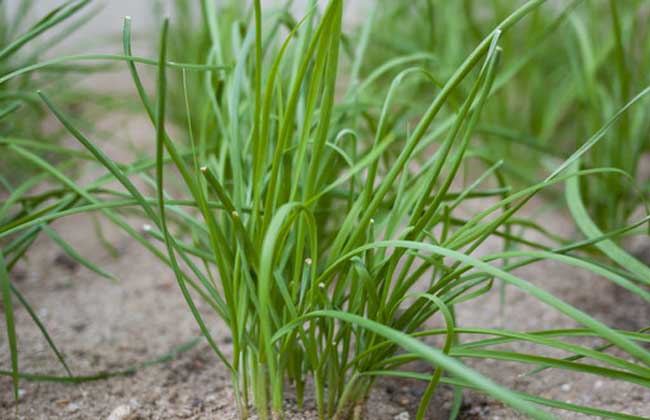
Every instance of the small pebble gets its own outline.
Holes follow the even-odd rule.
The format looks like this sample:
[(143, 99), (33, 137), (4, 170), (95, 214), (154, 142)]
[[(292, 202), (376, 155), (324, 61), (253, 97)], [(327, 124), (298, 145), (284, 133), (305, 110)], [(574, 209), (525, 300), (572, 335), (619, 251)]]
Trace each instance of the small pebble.
[(571, 389), (571, 385), (569, 384), (564, 384), (561, 386), (561, 390), (564, 392), (569, 392)]
[(481, 414), (482, 410), (480, 406), (474, 406), (470, 408), (469, 413), (470, 414), (474, 415), (478, 415)]
[(594, 384), (594, 389), (600, 389), (603, 385), (603, 381), (599, 380), (597, 380)]
[(79, 410), (79, 405), (73, 402), (70, 402), (66, 407), (66, 411), (73, 413)]
[(405, 411), (400, 413), (394, 417), (394, 420), (410, 420), (410, 416), (408, 412)]
[(132, 418), (132, 408), (128, 405), (120, 405), (113, 410), (110, 414), (107, 420), (128, 420)]
[(175, 413), (178, 419), (179, 418), (187, 418), (191, 417), (193, 413), (192, 412), (191, 410), (185, 408), (180, 410)]

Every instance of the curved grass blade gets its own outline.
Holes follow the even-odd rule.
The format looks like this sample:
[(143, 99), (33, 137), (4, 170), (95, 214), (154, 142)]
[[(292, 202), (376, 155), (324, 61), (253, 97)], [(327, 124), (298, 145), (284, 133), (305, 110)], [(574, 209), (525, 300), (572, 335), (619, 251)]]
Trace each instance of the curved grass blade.
[[(170, 362), (178, 358), (178, 356), (194, 348), (201, 340), (201, 338), (195, 338), (174, 348), (167, 353), (159, 357), (139, 363), (125, 369), (116, 371), (99, 372), (94, 374), (86, 375), (54, 376), (55, 375), (27, 373), (19, 372), (18, 375), (20, 379), (28, 381), (47, 382), (78, 384), (109, 379), (115, 377), (128, 376), (132, 375), (145, 368), (159, 364)], [(11, 376), (13, 373), (5, 370), (0, 370), (0, 376)]]
[[(423, 297), (432, 301), (441, 312), (445, 321), (447, 331), (444, 344), (442, 350), (443, 354), (448, 355), (454, 342), (455, 336), (454, 327), (455, 329), (455, 324), (452, 313), (450, 311), (441, 299), (431, 294), (416, 294), (415, 296)], [(416, 420), (423, 420), (428, 408), (430, 401), (434, 394), (443, 372), (442, 366), (437, 366), (427, 387), (422, 397), (416, 413)]]
[[(100, 60), (115, 61), (119, 61), (131, 63), (139, 63), (157, 67), (159, 63), (155, 60), (147, 58), (130, 55), (108, 54), (79, 54), (60, 57), (23, 67), (1, 76), (0, 79), (0, 85), (8, 81), (24, 74), (69, 62), (82, 61), (95, 61)], [(169, 61), (166, 64), (173, 68), (198, 71), (215, 70), (227, 70), (228, 67), (223, 66), (183, 63)]]
[[(583, 202), (579, 184), (579, 179), (575, 178), (571, 178), (566, 182), (565, 196), (570, 211), (576, 223), (587, 239), (591, 239), (603, 236), (603, 233), (591, 218)], [(650, 284), (650, 268), (632, 256), (621, 248), (611, 239), (606, 239), (595, 243), (595, 246), (623, 268), (636, 274), (637, 278), (646, 284)], [(576, 160), (573, 166), (573, 172), (577, 171), (579, 167), (579, 160)]]

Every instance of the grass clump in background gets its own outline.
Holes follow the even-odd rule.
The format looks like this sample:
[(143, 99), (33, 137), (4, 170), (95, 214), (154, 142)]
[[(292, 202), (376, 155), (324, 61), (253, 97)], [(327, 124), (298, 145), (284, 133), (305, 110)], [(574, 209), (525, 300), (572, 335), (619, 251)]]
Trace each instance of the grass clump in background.
[[(605, 123), (609, 118), (649, 84), (648, 69), (647, 17), (650, 12), (647, 2), (606, 0), (598, 1), (575, 0), (548, 5), (532, 12), (523, 32), (503, 40), (503, 48), (511, 53), (504, 57), (503, 70), (497, 78), (493, 102), (476, 130), (483, 143), (479, 153), (505, 157), (504, 172), (514, 182), (523, 179), (533, 183), (531, 164), (537, 163), (539, 172), (549, 171), (559, 159), (566, 158)], [(410, 2), (394, 2), (381, 0), (375, 19), (378, 30), (372, 31), (370, 44), (378, 53), (372, 66), (390, 59), (419, 57), (422, 65), (441, 79), (449, 77), (465, 52), (469, 50), (499, 21), (508, 15), (516, 1), (494, 1), (487, 8), (479, 1), (471, 0), (452, 2), (425, 0)], [(642, 181), (642, 194), (646, 197), (648, 180), (643, 171), (641, 158), (648, 149), (650, 131), (644, 105), (628, 110), (605, 136), (606, 140), (590, 149), (580, 161), (583, 168), (611, 167), (621, 169), (634, 180)], [(618, 229), (627, 223), (643, 201), (635, 184), (616, 174), (605, 174), (578, 181), (587, 209), (602, 230)], [(404, 99), (404, 104), (412, 104), (417, 97)], [(411, 23), (404, 28), (400, 23), (405, 21)]]
[[(538, 16), (542, 1), (530, 1), (503, 17), (459, 59), (460, 48), (444, 78), (401, 58), (364, 70), (363, 63), (371, 59), (372, 19), (366, 23), (352, 48), (342, 45), (343, 1), (331, 0), (322, 12), (313, 6), (302, 20), (287, 19), (288, 7), (278, 14), (263, 14), (260, 0), (230, 28), (222, 28), (213, 2), (203, 1), (201, 11), (210, 52), (196, 65), (169, 63), (168, 48), (175, 33), (163, 25), (154, 96), (146, 90), (131, 52), (130, 19), (124, 25), (123, 52), (142, 105), (155, 127), (156, 154), (131, 163), (114, 162), (83, 134), (47, 93), (40, 94), (46, 105), (107, 173), (82, 186), (58, 168), (14, 142), (9, 147), (44, 172), (60, 192), (0, 229), (0, 236), (13, 235), (73, 213), (98, 211), (169, 265), (205, 339), (230, 372), (240, 413), (244, 418), (252, 407), (261, 418), (281, 418), (288, 383), (295, 391), (300, 406), (307, 392), (313, 394), (321, 418), (359, 418), (377, 376), (405, 376), (429, 382), (416, 417), (424, 418), (430, 400), (440, 383), (482, 391), (535, 419), (553, 418), (538, 405), (612, 418), (635, 417), (507, 390), (462, 364), (461, 357), (528, 363), (535, 369), (566, 369), (646, 386), (650, 385), (650, 353), (638, 343), (648, 341), (646, 334), (615, 330), (512, 273), (513, 269), (546, 259), (586, 269), (648, 300), (646, 268), (615, 245), (612, 240), (637, 229), (644, 221), (607, 233), (591, 230), (586, 240), (574, 242), (547, 234), (551, 246), (531, 242), (512, 226), (521, 225), (546, 235), (545, 228), (517, 213), (537, 192), (565, 182), (575, 218), (582, 227), (594, 222), (575, 208), (585, 208), (571, 182), (622, 173), (620, 168), (577, 168), (579, 161), (608, 140), (603, 137), (647, 94), (643, 90), (632, 102), (615, 107), (575, 153), (568, 153), (546, 179), (523, 187), (510, 184), (502, 154), (474, 145), (483, 123), (500, 106), (498, 89), (510, 32), (520, 20)], [(457, 326), (454, 306), (490, 292), (495, 278), (519, 288), (576, 321), (579, 329), (527, 332)], [(198, 311), (199, 300), (226, 323), (232, 334), (232, 354), (225, 354), (212, 336), (211, 322)], [(572, 355), (566, 358), (491, 349), (496, 345), (521, 341), (533, 343)], [(171, 137), (167, 116), (171, 107), (175, 120), (186, 124), (187, 142)], [(468, 217), (459, 211), (473, 199), (491, 197), (493, 203)], [(433, 374), (425, 375), (400, 369), (415, 359), (431, 363)], [(574, 343), (569, 338), (596, 336), (609, 343), (600, 349)], [(477, 257), (475, 251), (497, 237), (504, 250)], [(132, 226), (133, 208), (147, 224), (147, 235)], [(423, 343), (426, 336), (444, 336), (440, 349)], [(407, 106), (415, 87), (430, 93)], [(439, 315), (445, 327), (427, 330), (429, 320)], [(617, 265), (604, 264), (597, 256), (604, 251)], [(6, 270), (0, 273), (5, 288), (9, 286)], [(459, 176), (470, 166), (469, 177)], [(617, 348), (616, 356), (603, 350)]]
[[(95, 71), (92, 67), (78, 65), (74, 66), (59, 65), (48, 67), (47, 71), (37, 76), (31, 72), (0, 82), (0, 147), (6, 145), (10, 138), (13, 142), (20, 141), (33, 147), (39, 147), (41, 153), (53, 157), (59, 152), (55, 145), (65, 133), (62, 129), (52, 132), (45, 129), (44, 124), (47, 114), (35, 91), (44, 87), (60, 93), (56, 96), (71, 108), (77, 103), (82, 93), (79, 89), (70, 89), (71, 73), (82, 73)], [(32, 22), (36, 9), (34, 1), (26, 0), (12, 8), (5, 2), (0, 2), (0, 74), (4, 76), (39, 63), (47, 53), (67, 39), (71, 34), (89, 21), (96, 13), (97, 9), (88, 9), (91, 0), (65, 2), (36, 21)], [(0, 156), (0, 164), (3, 168), (2, 179), (5, 189), (11, 189), (11, 184), (24, 180), (29, 174), (14, 154), (9, 152)]]

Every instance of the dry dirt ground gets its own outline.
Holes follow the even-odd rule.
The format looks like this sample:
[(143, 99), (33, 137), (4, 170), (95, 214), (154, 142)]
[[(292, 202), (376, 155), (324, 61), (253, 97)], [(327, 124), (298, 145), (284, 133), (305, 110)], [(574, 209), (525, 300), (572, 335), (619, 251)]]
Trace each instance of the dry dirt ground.
[[(53, 227), (80, 251), (119, 279), (119, 283), (112, 283), (75, 264), (47, 239), (39, 239), (23, 262), (12, 272), (12, 281), (31, 303), (66, 356), (75, 374), (80, 375), (125, 368), (160, 356), (198, 336), (199, 331), (184, 302), (171, 272), (139, 245), (120, 233), (105, 226), (106, 238), (120, 255), (113, 255), (97, 240), (90, 217), (69, 217), (54, 223)], [(237, 419), (227, 372), (205, 343), (200, 342), (195, 347), (178, 355), (171, 361), (142, 369), (132, 375), (76, 385), (21, 381), (20, 404), (16, 412), (9, 377), (0, 378), (0, 419), (228, 419)], [(472, 366), (504, 385), (540, 396), (642, 416), (650, 416), (650, 392), (644, 388), (556, 370), (548, 370), (536, 376), (521, 377), (527, 366), (486, 361), (465, 360)], [(640, 301), (602, 279), (552, 262), (542, 262), (517, 272), (520, 276), (615, 327), (633, 330), (650, 324), (650, 309)], [(377, 385), (368, 405), (366, 419), (388, 420), (413, 418), (423, 387), (421, 383), (404, 380), (382, 380)], [(505, 326), (516, 330), (573, 327), (573, 322), (512, 287), (508, 289)], [(24, 309), (17, 306), (16, 319), (19, 340), (21, 369), (25, 372), (63, 374), (47, 345)], [(458, 322), (460, 326), (501, 327), (498, 293), (496, 289), (477, 300), (457, 306)], [(513, 419), (522, 418), (502, 404), (472, 392), (466, 392), (460, 419)], [(443, 389), (433, 402), (429, 419), (444, 419), (451, 404), (451, 390)], [(288, 420), (314, 419), (313, 402), (308, 400), (306, 410), (298, 411), (290, 397), (286, 400)], [(559, 231), (571, 229), (563, 214), (549, 212), (541, 221)], [(124, 123), (124, 138), (150, 137), (150, 130), (135, 122), (135, 129)], [(229, 335), (223, 324), (216, 321), (211, 324), (226, 353), (229, 348)], [(9, 359), (3, 320), (0, 347), (0, 366), (7, 370)], [(111, 155), (125, 159), (131, 152), (113, 143), (103, 146)], [(561, 419), (582, 419), (590, 417), (557, 411)], [(535, 351), (540, 349), (518, 345), (516, 350)], [(415, 365), (412, 369), (428, 371), (428, 366)], [(203, 315), (210, 317), (210, 311), (202, 307)]]

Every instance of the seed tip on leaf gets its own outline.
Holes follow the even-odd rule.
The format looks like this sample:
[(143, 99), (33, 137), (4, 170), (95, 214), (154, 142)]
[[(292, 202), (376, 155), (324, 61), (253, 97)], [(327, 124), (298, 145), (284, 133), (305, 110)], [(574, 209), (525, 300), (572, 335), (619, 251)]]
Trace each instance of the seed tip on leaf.
[(306, 258), (304, 261), (306, 265), (311, 266), (312, 262), (313, 262), (311, 258)]

